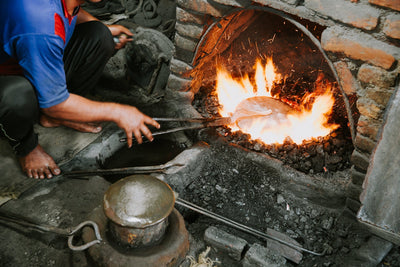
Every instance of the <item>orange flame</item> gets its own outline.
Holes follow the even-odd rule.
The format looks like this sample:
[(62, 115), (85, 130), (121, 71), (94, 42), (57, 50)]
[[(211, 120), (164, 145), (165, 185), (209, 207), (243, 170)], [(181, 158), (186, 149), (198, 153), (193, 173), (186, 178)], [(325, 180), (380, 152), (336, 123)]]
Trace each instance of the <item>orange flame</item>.
[[(255, 119), (253, 119), (251, 125), (238, 126), (236, 123), (228, 126), (234, 131), (240, 130), (251, 135), (251, 140), (259, 139), (263, 142), (268, 144), (277, 143), (283, 143), (285, 139), (289, 137), (294, 143), (301, 144), (303, 140), (309, 140), (313, 138), (327, 135), (340, 126), (333, 124), (328, 124), (328, 120), (334, 104), (334, 99), (331, 86), (322, 94), (310, 93), (303, 97), (303, 101), (300, 105), (300, 110), (297, 109), (287, 114), (277, 114), (280, 116), (284, 115), (286, 118), (277, 124), (273, 122), (271, 128), (271, 119), (267, 116)], [(274, 84), (281, 79), (281, 75), (276, 73), (272, 59), (268, 59), (264, 67), (258, 59), (255, 65), (255, 87), (251, 82), (247, 74), (239, 80), (235, 80), (226, 71), (221, 68), (217, 70), (217, 77), (216, 92), (220, 104), (219, 113), (223, 116), (234, 116), (236, 107), (244, 100), (256, 96), (274, 97), (271, 93)]]

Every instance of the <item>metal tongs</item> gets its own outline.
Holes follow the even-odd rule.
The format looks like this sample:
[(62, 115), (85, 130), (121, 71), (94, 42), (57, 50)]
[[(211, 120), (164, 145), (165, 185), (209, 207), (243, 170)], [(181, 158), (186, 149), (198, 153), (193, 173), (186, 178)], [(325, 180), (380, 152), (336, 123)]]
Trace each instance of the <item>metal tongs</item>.
[[(4, 223), (11, 223), (15, 224), (35, 230), (41, 232), (49, 232), (68, 237), (68, 246), (71, 250), (76, 251), (82, 251), (96, 244), (99, 244), (102, 240), (99, 230), (98, 226), (95, 222), (91, 221), (85, 221), (81, 223), (75, 227), (71, 228), (60, 228), (48, 225), (39, 224), (34, 222), (27, 218), (8, 212), (0, 211), (0, 222)], [(72, 242), (75, 235), (78, 232), (86, 226), (90, 226), (94, 229), (96, 239), (85, 244), (78, 246), (73, 245)]]
[[(215, 117), (211, 118), (152, 118), (156, 121), (161, 122), (178, 122), (197, 123), (193, 125), (182, 126), (170, 129), (156, 132), (152, 133), (153, 136), (161, 135), (166, 134), (187, 130), (200, 129), (210, 127), (215, 127), (227, 125), (232, 124), (233, 122), (231, 117)], [(126, 142), (128, 138), (122, 138), (121, 137), (120, 142)]]

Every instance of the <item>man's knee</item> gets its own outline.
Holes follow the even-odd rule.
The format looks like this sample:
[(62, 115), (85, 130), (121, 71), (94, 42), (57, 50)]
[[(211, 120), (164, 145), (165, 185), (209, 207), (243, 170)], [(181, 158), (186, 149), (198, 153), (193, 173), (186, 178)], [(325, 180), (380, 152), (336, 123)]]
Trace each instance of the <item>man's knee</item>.
[(38, 110), (38, 104), (36, 96), (34, 90), (33, 86), (24, 77), (18, 76), (9, 76), (5, 77), (0, 77), (1, 84), (0, 89), (0, 117), (5, 116), (9, 117), (13, 117), (14, 119), (22, 122), (27, 121), (37, 121), (39, 113)]
[(114, 49), (115, 45), (113, 41), (113, 37), (110, 31), (107, 26), (102, 23), (98, 21), (91, 21), (86, 23), (80, 24), (81, 28), (80, 30), (84, 31), (91, 40), (92, 41), (96, 43), (96, 47), (105, 54), (107, 55), (111, 55), (114, 53)]

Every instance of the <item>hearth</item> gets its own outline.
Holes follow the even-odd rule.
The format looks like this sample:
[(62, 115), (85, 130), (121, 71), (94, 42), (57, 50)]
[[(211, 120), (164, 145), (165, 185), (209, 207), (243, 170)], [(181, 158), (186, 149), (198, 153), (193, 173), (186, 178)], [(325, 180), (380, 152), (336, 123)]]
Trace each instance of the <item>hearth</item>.
[[(399, 5), (391, 1), (342, 1), (334, 3), (328, 0), (284, 1), (218, 1), (177, 1), (177, 15), (176, 32), (174, 41), (176, 51), (170, 67), (171, 71), (167, 88), (169, 99), (179, 98), (180, 106), (186, 100), (187, 105), (194, 105), (195, 111), (188, 107), (176, 107), (176, 115), (185, 116), (199, 113), (204, 116), (217, 115), (218, 103), (215, 99), (215, 78), (218, 66), (224, 66), (235, 78), (254, 73), (251, 54), (261, 54), (265, 62), (270, 55), (276, 63), (277, 68), (293, 80), (285, 80), (289, 85), (295, 83), (297, 76), (302, 81), (308, 80), (315, 81), (316, 70), (323, 72), (326, 78), (336, 86), (336, 111), (341, 114), (333, 115), (334, 119), (340, 118), (341, 131), (335, 133), (341, 138), (332, 137), (331, 141), (349, 150), (340, 153), (345, 160), (339, 164), (338, 169), (349, 169), (351, 173), (351, 181), (347, 187), (348, 205), (356, 213), (360, 205), (359, 198), (371, 155), (376, 146), (380, 130), (384, 124), (385, 119), (384, 115), (392, 94), (398, 86), (400, 33), (395, 25), (399, 20)], [(265, 146), (253, 140), (247, 135), (231, 135), (231, 131), (225, 129), (218, 131), (229, 140), (248, 148), (268, 153), (304, 173), (325, 172), (330, 170), (324, 164), (316, 167), (295, 162), (286, 155), (292, 153), (299, 155), (301, 162), (311, 154), (307, 151), (299, 153), (297, 144), (293, 153), (293, 143), (287, 142), (288, 149), (269, 145)], [(239, 35), (246, 35), (246, 29), (254, 26), (253, 22), (263, 18), (265, 22), (260, 29), (254, 28), (248, 33), (264, 31), (255, 37), (264, 39), (258, 43), (250, 39), (237, 42)], [(292, 27), (294, 32), (288, 35), (285, 43), (273, 48), (272, 43), (279, 43), (277, 36), (282, 35), (283, 27)], [(324, 158), (324, 162), (340, 162), (337, 157), (338, 149), (333, 148), (333, 153)], [(294, 66), (305, 62), (307, 66), (291, 72), (290, 63)], [(305, 53), (306, 49), (302, 48), (297, 44), (306, 45), (308, 39), (310, 53)], [(316, 145), (324, 148), (328, 145), (321, 139)], [(318, 57), (318, 68), (310, 61)], [(233, 48), (238, 49), (241, 53), (232, 53)], [(291, 87), (303, 89), (302, 84)], [(267, 51), (262, 50), (267, 47), (272, 49)]]

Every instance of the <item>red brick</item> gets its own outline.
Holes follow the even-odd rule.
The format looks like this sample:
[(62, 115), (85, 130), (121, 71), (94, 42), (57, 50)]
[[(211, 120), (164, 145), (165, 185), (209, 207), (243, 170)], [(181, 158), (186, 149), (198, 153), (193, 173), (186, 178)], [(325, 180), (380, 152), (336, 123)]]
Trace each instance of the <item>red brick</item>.
[(344, 28), (338, 26), (334, 26), (326, 29), (322, 34), (321, 42), (324, 50), (333, 52), (342, 53), (353, 59), (361, 60), (386, 69), (391, 68), (395, 62), (395, 58), (391, 53), (399, 48), (393, 47), (372, 37), (365, 33), (355, 30), (344, 29)]
[(388, 36), (392, 38), (399, 39), (400, 39), (400, 14), (391, 14), (386, 17), (386, 19), (384, 23), (383, 29), (382, 31)]
[(304, 5), (305, 7), (318, 13), (322, 15), (355, 27), (370, 30), (375, 29), (378, 23), (380, 13), (378, 9), (372, 7), (364, 4), (358, 4), (343, 0), (305, 0)]
[(381, 6), (390, 8), (395, 10), (400, 11), (400, 1), (398, 0), (369, 0), (369, 3), (372, 4)]

